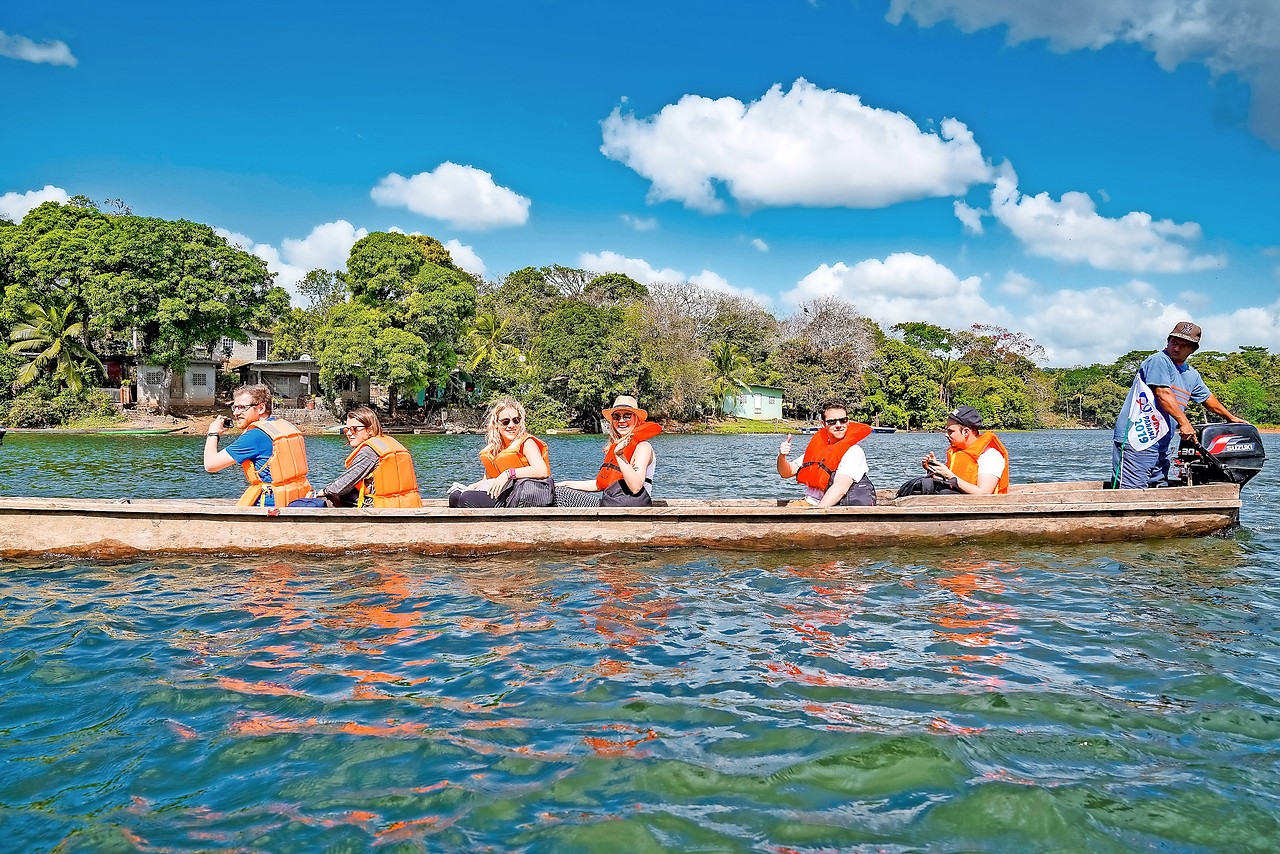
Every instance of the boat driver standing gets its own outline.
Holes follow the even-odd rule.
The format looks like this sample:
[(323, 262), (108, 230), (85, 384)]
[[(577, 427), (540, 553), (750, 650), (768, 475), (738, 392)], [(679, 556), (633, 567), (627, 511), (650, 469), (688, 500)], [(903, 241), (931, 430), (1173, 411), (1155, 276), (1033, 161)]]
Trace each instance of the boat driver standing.
[(241, 506), (285, 507), (293, 500), (304, 497), (312, 490), (307, 478), (307, 466), (304, 440), (298, 428), (285, 420), (271, 416), (271, 391), (266, 385), (243, 385), (234, 391), (232, 411), (235, 425), (244, 433), (224, 449), (219, 450), (217, 440), (229, 427), (227, 419), (218, 414), (209, 425), (203, 451), (203, 464), (207, 472), (214, 473), (238, 464), (242, 467), (248, 486), (237, 504)]
[(943, 481), (951, 491), (966, 494), (1003, 494), (1008, 492), (1009, 480), (1009, 453), (993, 432), (982, 432), (983, 421), (981, 413), (972, 406), (960, 406), (949, 414), (944, 428), (949, 444), (946, 463), (940, 462), (931, 451), (922, 461), (923, 469), (936, 480)]
[(793, 477), (806, 488), (805, 504), (822, 507), (841, 506), (871, 506), (875, 504), (875, 489), (869, 477), (868, 465), (864, 452), (857, 444), (872, 432), (868, 425), (850, 421), (844, 403), (828, 402), (822, 406), (823, 427), (811, 439), (802, 458), (790, 459), (791, 435), (787, 436), (781, 444), (777, 458), (777, 470), (780, 477), (787, 479)]
[[(1198, 349), (1203, 330), (1191, 321), (1180, 321), (1170, 331), (1164, 349), (1149, 356), (1142, 362), (1114, 427), (1112, 465), (1114, 485), (1122, 489), (1141, 489), (1167, 485), (1171, 464), (1172, 433), (1174, 427), (1182, 442), (1193, 443), (1197, 441), (1195, 429), (1183, 411), (1189, 402), (1201, 403), (1206, 409), (1234, 423), (1248, 423), (1232, 413), (1207, 387), (1196, 369), (1185, 362)], [(1154, 430), (1135, 446), (1133, 437), (1135, 422), (1154, 419)], [(1143, 396), (1150, 389), (1154, 397), (1154, 409)], [(1135, 410), (1142, 415), (1134, 418)]]

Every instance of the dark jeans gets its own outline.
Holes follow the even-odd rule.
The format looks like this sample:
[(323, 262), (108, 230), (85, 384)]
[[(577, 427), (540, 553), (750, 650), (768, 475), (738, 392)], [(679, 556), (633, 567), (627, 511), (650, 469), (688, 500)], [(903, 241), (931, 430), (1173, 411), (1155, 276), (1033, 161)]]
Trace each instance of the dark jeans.
[(1165, 485), (1168, 479), (1171, 462), (1170, 453), (1171, 443), (1160, 443), (1141, 451), (1114, 442), (1112, 461), (1112, 482), (1118, 477), (1118, 489), (1144, 489)]
[(466, 490), (448, 493), (449, 507), (468, 508), (520, 507), (541, 507), (552, 506), (554, 499), (554, 479), (549, 478), (521, 478), (512, 480), (496, 499), (492, 497), (484, 490)]

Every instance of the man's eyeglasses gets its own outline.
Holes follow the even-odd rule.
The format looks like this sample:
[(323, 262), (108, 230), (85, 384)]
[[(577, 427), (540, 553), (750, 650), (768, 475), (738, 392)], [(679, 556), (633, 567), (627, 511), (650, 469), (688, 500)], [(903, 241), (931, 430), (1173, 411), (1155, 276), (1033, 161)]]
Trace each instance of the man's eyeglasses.
[(616, 422), (633, 420), (636, 414), (629, 412), (615, 412), (610, 416), (611, 420)]
[(824, 423), (828, 426), (835, 426), (844, 425), (848, 423), (850, 419), (847, 417), (841, 417), (828, 419), (824, 419)]
[(360, 424), (358, 425), (346, 425), (339, 431), (343, 436), (350, 437), (359, 431), (368, 429), (367, 425)]
[(233, 412), (244, 411), (258, 405), (259, 404), (234, 404), (230, 407)]
[(509, 418), (500, 418), (496, 422), (502, 426), (519, 425), (522, 423), (522, 415)]

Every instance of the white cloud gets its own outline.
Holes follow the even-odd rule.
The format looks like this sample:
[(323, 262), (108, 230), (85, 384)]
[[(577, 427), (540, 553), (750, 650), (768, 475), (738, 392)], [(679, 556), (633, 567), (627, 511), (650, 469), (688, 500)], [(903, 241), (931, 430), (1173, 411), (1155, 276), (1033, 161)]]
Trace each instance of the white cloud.
[(656, 218), (646, 218), (638, 217), (628, 214), (621, 214), (622, 221), (637, 231), (648, 231), (656, 229), (658, 225)]
[(69, 66), (74, 68), (78, 62), (66, 43), (61, 41), (54, 41), (37, 43), (23, 36), (10, 35), (0, 30), (0, 55), (28, 62)]
[(489, 172), (445, 161), (432, 172), (422, 172), (406, 178), (394, 172), (383, 177), (369, 194), (378, 205), (404, 207), (416, 213), (445, 221), (456, 228), (481, 230), (501, 226), (523, 225), (528, 219), (530, 200), (505, 187), (497, 185)]
[(821, 265), (802, 279), (795, 288), (783, 294), (783, 302), (796, 304), (823, 297), (834, 296), (845, 300), (886, 329), (898, 323), (925, 320), (950, 328), (963, 328), (975, 323), (989, 323), (1011, 327), (1014, 319), (1003, 307), (992, 305), (983, 297), (981, 277), (962, 278), (931, 257), (907, 253), (894, 253), (884, 260), (868, 259), (850, 266), (842, 262)]
[(282, 241), (280, 250), (270, 244), (258, 244), (245, 235), (218, 228), (213, 229), (231, 245), (237, 246), (266, 261), (270, 271), (276, 273), (275, 284), (285, 288), (292, 294), (296, 294), (296, 285), (311, 270), (320, 268), (332, 271), (344, 270), (352, 245), (369, 234), (366, 228), (357, 229), (345, 219), (317, 226), (303, 239), (286, 238)]
[(772, 298), (751, 289), (734, 286), (720, 275), (705, 269), (693, 277), (673, 268), (655, 268), (643, 259), (629, 258), (607, 250), (601, 253), (582, 253), (578, 260), (578, 268), (602, 274), (614, 272), (626, 274), (637, 281), (647, 285), (659, 282), (677, 282), (688, 281), (708, 290), (744, 297), (766, 306), (772, 303)]
[(1025, 332), (1045, 347), (1047, 364), (1058, 367), (1107, 363), (1132, 350), (1154, 351), (1163, 347), (1168, 332), (1178, 321), (1190, 319), (1204, 327), (1204, 349), (1231, 351), (1244, 344), (1254, 344), (1274, 349), (1280, 346), (1280, 301), (1264, 307), (1251, 307), (1220, 314), (1209, 314), (1201, 310), (1208, 304), (1197, 297), (1166, 299), (1154, 286), (1139, 279), (1120, 284), (1076, 290), (1066, 289), (1036, 295), (1035, 311), (1008, 328)]
[(16, 223), (20, 222), (32, 209), (45, 202), (50, 201), (64, 204), (69, 200), (69, 196), (65, 190), (50, 184), (39, 190), (32, 190), (24, 193), (10, 192), (0, 196), (0, 216)]
[(1114, 43), (1133, 43), (1151, 52), (1160, 66), (1169, 71), (1186, 62), (1200, 62), (1216, 76), (1234, 74), (1249, 84), (1253, 99), (1250, 128), (1274, 147), (1280, 147), (1280, 6), (1272, 0), (1181, 0), (1177, 2), (1153, 2), (1149, 0), (1077, 0), (1067, 5), (1058, 0), (917, 0), (892, 0), (887, 20), (898, 24), (907, 14), (926, 27), (948, 19), (967, 32), (1007, 24), (1009, 43), (1045, 38), (1054, 51), (1098, 49)]
[(1171, 219), (1157, 220), (1145, 212), (1131, 212), (1117, 219), (1100, 216), (1092, 199), (1083, 192), (1065, 192), (1060, 201), (1054, 201), (1046, 192), (1030, 197), (1018, 191), (1016, 173), (1006, 164), (997, 178), (991, 196), (991, 214), (1014, 234), (1030, 254), (1070, 263), (1086, 263), (1098, 269), (1140, 273), (1147, 272), (1176, 273), (1226, 267), (1226, 257), (1215, 255), (1192, 255), (1188, 244), (1201, 240), (1201, 229), (1197, 223), (1174, 223)]
[(982, 221), (983, 211), (972, 207), (962, 200), (958, 200), (953, 203), (953, 209), (955, 216), (959, 219), (967, 233), (974, 235), (981, 235), (985, 232)]
[(786, 93), (776, 84), (757, 101), (745, 104), (733, 98), (712, 99), (689, 94), (647, 119), (623, 114), (618, 107), (603, 123), (603, 153), (650, 180), (649, 202), (675, 200), (703, 212), (719, 212), (726, 206), (715, 189), (718, 182), (742, 205), (753, 207), (784, 206), (875, 208), (915, 199), (963, 194), (973, 184), (990, 180), (991, 171), (966, 125), (954, 119), (943, 119), (939, 133), (924, 132), (906, 115), (864, 105), (858, 96), (820, 88), (799, 78)]
[(1026, 276), (1016, 271), (1011, 270), (1006, 273), (1005, 278), (998, 287), (999, 292), (1005, 295), (1013, 297), (1024, 297), (1039, 291), (1038, 283)]
[(761, 252), (769, 252), (769, 245), (761, 238), (753, 238), (750, 242), (754, 248)]
[(468, 272), (478, 277), (482, 277), (486, 271), (486, 265), (471, 246), (462, 244), (457, 239), (450, 239), (443, 244), (448, 251), (455, 265)]
[(643, 259), (629, 258), (607, 250), (601, 253), (583, 253), (579, 256), (578, 265), (580, 269), (602, 274), (612, 272), (623, 273), (645, 285), (660, 281), (675, 282), (684, 281), (688, 278), (680, 271), (670, 268), (656, 269)]
[(368, 230), (363, 228), (357, 229), (344, 219), (333, 222), (318, 225), (303, 239), (286, 239), (282, 241), (282, 254), (290, 264), (304, 268), (304, 272), (319, 268), (332, 271), (344, 269), (353, 244), (368, 235)]

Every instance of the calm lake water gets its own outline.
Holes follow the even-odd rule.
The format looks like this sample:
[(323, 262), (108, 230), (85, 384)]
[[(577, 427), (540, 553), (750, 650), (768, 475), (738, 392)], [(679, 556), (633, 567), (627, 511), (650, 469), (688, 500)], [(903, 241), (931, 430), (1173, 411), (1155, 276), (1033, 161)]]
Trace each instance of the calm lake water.
[[(0, 563), (0, 848), (17, 851), (767, 851), (1280, 851), (1280, 502), (1280, 436), (1265, 437), (1271, 466), (1246, 488), (1242, 528), (1225, 537), (1098, 546), (857, 549), (755, 553), (672, 551), (461, 559), (379, 556), (102, 563), (61, 559)], [(2, 494), (180, 497), (238, 495), (237, 474), (205, 475), (199, 463), (202, 438), (7, 435), (0, 450)], [(778, 496), (795, 494), (772, 473), (778, 437), (659, 437), (659, 495)], [(1107, 431), (1008, 434), (1016, 481), (1104, 477), (1110, 460)], [(427, 494), (478, 476), (478, 437), (407, 437)], [(865, 441), (877, 486), (900, 484), (941, 436), (888, 435)], [(589, 477), (602, 450), (598, 437), (551, 437), (553, 467), (564, 478)], [(339, 473), (345, 446), (330, 437), (307, 440), (317, 483)]]

